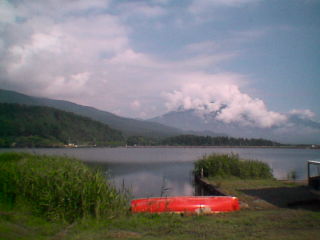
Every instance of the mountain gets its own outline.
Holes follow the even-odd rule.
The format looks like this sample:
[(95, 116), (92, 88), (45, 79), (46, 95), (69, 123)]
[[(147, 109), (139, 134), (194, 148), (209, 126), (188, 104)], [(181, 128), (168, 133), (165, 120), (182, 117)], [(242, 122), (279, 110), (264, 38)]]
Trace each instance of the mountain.
[(46, 106), (56, 108), (65, 111), (74, 113), (83, 116), (88, 117), (101, 122), (107, 124), (112, 128), (116, 129), (122, 132), (125, 136), (129, 136), (138, 135), (149, 137), (167, 137), (177, 135), (182, 133), (182, 131), (176, 128), (166, 126), (158, 123), (121, 117), (106, 111), (102, 111), (92, 107), (84, 106), (80, 105), (67, 101), (60, 100), (56, 100), (45, 98), (34, 97), (22, 94), (17, 92), (5, 90), (0, 90), (0, 102), (5, 103), (15, 103), (29, 105)]
[(0, 146), (5, 147), (13, 146), (22, 147), (35, 147), (56, 146), (60, 146), (73, 143), (79, 145), (96, 145), (100, 146), (124, 144), (124, 138), (120, 131), (115, 130), (100, 122), (71, 113), (48, 107), (38, 106), (31, 106), (16, 104), (0, 103)]
[(284, 143), (301, 144), (320, 144), (320, 123), (316, 121), (302, 117), (296, 114), (287, 114), (287, 122), (277, 127), (265, 128), (250, 126), (249, 125), (245, 126), (238, 123), (226, 123), (217, 119), (217, 112), (205, 113), (198, 110), (190, 109), (192, 110), (185, 110), (181, 109), (178, 111), (172, 111), (161, 116), (150, 119), (149, 120), (187, 131), (196, 131), (220, 133), (233, 137), (242, 138), (242, 137), (249, 138), (262, 138)]

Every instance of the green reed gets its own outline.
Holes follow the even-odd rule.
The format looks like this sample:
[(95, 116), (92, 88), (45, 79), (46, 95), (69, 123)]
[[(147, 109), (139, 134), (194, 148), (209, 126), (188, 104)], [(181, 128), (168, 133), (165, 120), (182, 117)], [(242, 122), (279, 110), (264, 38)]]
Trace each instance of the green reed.
[(272, 169), (265, 163), (259, 161), (253, 160), (245, 160), (239, 159), (239, 156), (235, 154), (228, 155), (228, 154), (214, 154), (205, 156), (197, 161), (195, 163), (194, 173), (199, 176), (202, 175), (205, 177), (237, 177), (243, 179), (262, 179), (273, 178)]
[(52, 220), (60, 219), (71, 222), (77, 219), (92, 216), (96, 218), (107, 217), (111, 217), (127, 210), (127, 198), (108, 183), (104, 174), (100, 171), (91, 169), (81, 162), (77, 160), (64, 157), (41, 156), (22, 153), (4, 153), (0, 155), (0, 193), (5, 200), (14, 204), (22, 199), (32, 205), (34, 210), (39, 214), (43, 215)]

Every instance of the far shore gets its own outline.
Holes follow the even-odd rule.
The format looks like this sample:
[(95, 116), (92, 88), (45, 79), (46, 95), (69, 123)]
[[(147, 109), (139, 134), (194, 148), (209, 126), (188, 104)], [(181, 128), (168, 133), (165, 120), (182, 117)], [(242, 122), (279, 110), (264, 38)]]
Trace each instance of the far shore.
[(32, 147), (0, 147), (0, 149), (24, 149), (45, 148), (57, 149), (70, 148), (70, 149), (77, 148), (253, 148), (258, 149), (256, 148), (269, 149), (305, 149), (320, 150), (320, 146), (304, 145), (294, 145), (272, 146), (226, 146), (228, 145), (220, 146), (187, 146), (155, 145), (145, 145), (147, 146), (140, 145), (130, 146), (126, 145), (112, 146), (105, 146), (83, 145), (75, 145), (73, 146), (68, 145), (64, 146), (54, 146)]
[[(135, 146), (125, 146), (127, 148), (274, 148), (293, 149), (315, 149), (320, 150), (320, 147), (313, 147), (309, 145), (305, 146), (292, 146), (288, 145), (280, 146), (170, 146), (166, 145), (152, 146), (142, 146), (139, 145)], [(122, 147), (124, 147), (123, 146), (119, 146)]]

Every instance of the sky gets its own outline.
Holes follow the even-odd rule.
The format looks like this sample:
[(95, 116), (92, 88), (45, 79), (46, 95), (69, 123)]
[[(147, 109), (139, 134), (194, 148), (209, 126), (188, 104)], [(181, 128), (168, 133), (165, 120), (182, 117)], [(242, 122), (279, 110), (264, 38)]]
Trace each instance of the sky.
[(17, 91), (30, 95), (71, 101), (80, 104), (94, 107), (126, 117), (147, 119), (178, 109), (198, 109), (206, 111), (220, 111), (219, 120), (227, 122), (237, 121), (242, 122), (248, 121), (260, 127), (270, 127), (285, 122), (291, 113), (318, 121), (320, 114), (320, 66), (320, 0), (147, 0), (68, 0), (0, 0), (0, 88)]

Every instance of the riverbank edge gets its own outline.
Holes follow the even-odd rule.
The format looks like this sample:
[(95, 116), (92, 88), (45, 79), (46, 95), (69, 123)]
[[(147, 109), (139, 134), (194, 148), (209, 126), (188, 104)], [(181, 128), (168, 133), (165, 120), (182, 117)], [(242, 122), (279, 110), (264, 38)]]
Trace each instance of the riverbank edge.
[[(271, 179), (249, 180), (233, 179), (235, 180), (224, 179), (212, 179), (202, 178), (195, 176), (195, 180), (204, 190), (207, 195), (232, 196), (237, 197), (240, 203), (240, 210), (244, 210), (248, 209), (253, 210), (266, 210), (270, 209), (295, 208), (306, 208), (310, 210), (320, 210), (320, 197), (310, 191), (306, 180), (283, 180)], [(268, 192), (275, 198), (271, 201), (267, 201), (271, 198), (264, 198), (262, 194), (257, 194), (264, 191)], [(250, 192), (254, 192), (254, 194), (250, 194)]]

